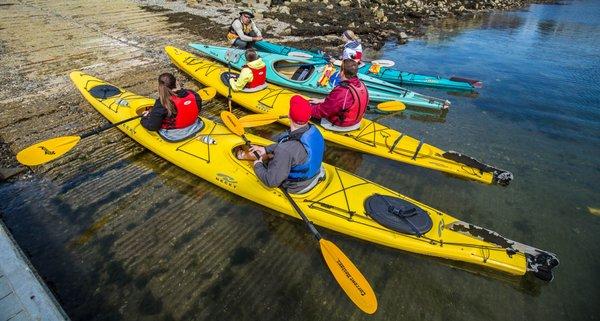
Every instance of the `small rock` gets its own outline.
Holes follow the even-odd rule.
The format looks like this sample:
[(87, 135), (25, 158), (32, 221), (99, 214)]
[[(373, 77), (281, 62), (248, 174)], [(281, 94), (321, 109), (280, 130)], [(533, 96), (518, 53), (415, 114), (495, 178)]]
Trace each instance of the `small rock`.
[(355, 28), (355, 23), (353, 22), (351, 22), (348, 26), (349, 29), (351, 29)]
[(331, 10), (332, 8), (333, 10), (333, 6), (334, 5), (330, 4), (326, 6), (326, 8)]
[(299, 19), (296, 19), (296, 22), (300, 24), (302, 24), (304, 22), (301, 18), (297, 18)]
[(399, 37), (399, 38), (404, 40), (408, 39), (408, 35), (404, 32), (400, 32)]
[(588, 211), (593, 215), (600, 216), (600, 209), (598, 208), (596, 208), (588, 207)]
[(283, 6), (279, 7), (279, 12), (285, 14), (289, 15), (290, 13), (290, 8), (287, 6)]
[(347, 7), (351, 5), (351, 1), (347, 0), (343, 0), (339, 2), (339, 5), (343, 7)]

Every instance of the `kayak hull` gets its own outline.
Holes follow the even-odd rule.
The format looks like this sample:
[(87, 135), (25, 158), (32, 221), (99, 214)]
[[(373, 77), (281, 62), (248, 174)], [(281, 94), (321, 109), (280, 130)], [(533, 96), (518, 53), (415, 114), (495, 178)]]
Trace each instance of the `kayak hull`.
[[(334, 231), (371, 242), (394, 248), (417, 253), (475, 264), (514, 275), (522, 275), (528, 271), (528, 254), (517, 251), (513, 252), (499, 245), (462, 232), (453, 230), (452, 226), (464, 223), (449, 215), (348, 172), (327, 164), (323, 164), (327, 177), (307, 194), (291, 195), (312, 223)], [(205, 126), (195, 137), (176, 143), (164, 141), (157, 133), (145, 130), (137, 119), (117, 126), (127, 135), (152, 152), (187, 171), (239, 196), (295, 218), (301, 219), (278, 188), (269, 188), (263, 185), (254, 173), (251, 161), (239, 161), (233, 154), (233, 149), (244, 144), (244, 140), (232, 133), (224, 126), (202, 118)], [(364, 205), (366, 198), (375, 194), (398, 198), (419, 208), (431, 218), (433, 227), (426, 233), (420, 236), (399, 233), (382, 226), (367, 215)], [(112, 124), (136, 115), (139, 111), (153, 105), (154, 100), (127, 91), (120, 88), (108, 97), (96, 98), (89, 91), (100, 85), (112, 85), (76, 70), (70, 76), (73, 82), (86, 100)], [(248, 133), (247, 138), (256, 144), (266, 145), (272, 142)], [(207, 135), (212, 139), (204, 139)]]

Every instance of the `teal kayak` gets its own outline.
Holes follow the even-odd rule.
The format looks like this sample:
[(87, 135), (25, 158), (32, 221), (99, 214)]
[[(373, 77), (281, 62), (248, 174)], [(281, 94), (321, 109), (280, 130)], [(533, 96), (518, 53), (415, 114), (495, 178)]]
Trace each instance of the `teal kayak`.
[[(458, 77), (444, 78), (437, 76), (422, 75), (398, 70), (390, 67), (381, 66), (378, 72), (372, 72), (372, 63), (366, 62), (359, 69), (359, 73), (373, 77), (391, 83), (399, 85), (424, 86), (452, 90), (471, 91), (482, 87), (482, 81)], [(272, 43), (265, 41), (260, 41), (255, 44), (255, 48), (260, 51), (265, 52), (283, 55), (300, 55), (314, 62), (326, 61), (326, 57), (322, 54)]]
[[(267, 67), (267, 81), (285, 87), (301, 91), (326, 95), (334, 88), (330, 83), (323, 86), (318, 83), (328, 67), (333, 68), (337, 71), (340, 67), (329, 66), (306, 59), (275, 54), (265, 53), (259, 53)], [(430, 111), (437, 111), (449, 108), (450, 102), (442, 99), (426, 96), (366, 75), (359, 74), (359, 78), (364, 82), (368, 89), (371, 102), (400, 101), (407, 105)], [(206, 45), (202, 44), (190, 44), (191, 47), (212, 58), (225, 64), (231, 64), (231, 67), (240, 70), (246, 63), (244, 50), (232, 48)]]

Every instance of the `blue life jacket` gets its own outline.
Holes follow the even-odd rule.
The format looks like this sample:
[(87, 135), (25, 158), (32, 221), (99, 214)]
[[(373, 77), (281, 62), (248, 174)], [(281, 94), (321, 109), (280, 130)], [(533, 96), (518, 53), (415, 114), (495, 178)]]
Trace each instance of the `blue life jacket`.
[(287, 180), (290, 181), (304, 181), (313, 178), (320, 173), (321, 164), (322, 164), (325, 147), (324, 138), (318, 129), (314, 126), (309, 124), (310, 128), (301, 135), (289, 135), (285, 136), (279, 140), (279, 143), (291, 140), (298, 140), (303, 146), (308, 154), (305, 162), (291, 167)]

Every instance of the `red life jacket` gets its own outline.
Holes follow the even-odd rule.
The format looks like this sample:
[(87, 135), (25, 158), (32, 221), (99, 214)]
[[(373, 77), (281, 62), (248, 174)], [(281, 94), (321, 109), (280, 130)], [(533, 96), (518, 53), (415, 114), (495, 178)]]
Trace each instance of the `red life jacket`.
[(360, 62), (362, 58), (362, 51), (357, 51), (354, 56), (353, 59), (358, 62), (360, 63)]
[(369, 103), (369, 97), (367, 88), (363, 82), (359, 80), (359, 85), (355, 86), (347, 82), (344, 82), (339, 85), (347, 87), (353, 99), (352, 105), (348, 107), (342, 105), (342, 109), (335, 118), (331, 121), (333, 125), (344, 127), (355, 125), (361, 121)]
[(197, 119), (199, 114), (200, 108), (200, 102), (196, 101), (196, 97), (191, 91), (187, 91), (187, 95), (183, 97), (171, 96), (170, 99), (174, 104), (176, 111), (177, 112), (170, 117), (166, 117), (163, 121), (161, 128), (166, 129), (178, 129), (187, 127), (193, 124)]
[(243, 68), (248, 68), (252, 71), (253, 77), (252, 81), (248, 82), (245, 86), (244, 88), (246, 89), (250, 89), (261, 86), (265, 85), (266, 81), (266, 66), (260, 67), (262, 68), (255, 69), (247, 65), (244, 65)]

